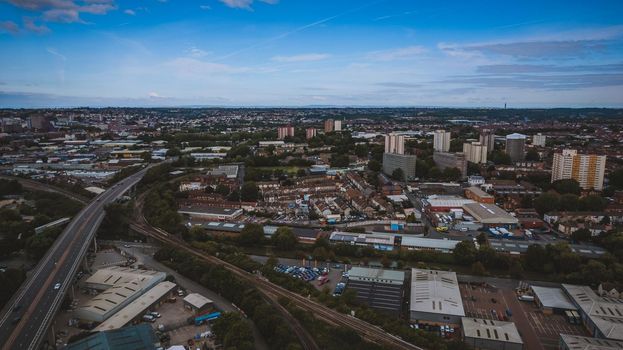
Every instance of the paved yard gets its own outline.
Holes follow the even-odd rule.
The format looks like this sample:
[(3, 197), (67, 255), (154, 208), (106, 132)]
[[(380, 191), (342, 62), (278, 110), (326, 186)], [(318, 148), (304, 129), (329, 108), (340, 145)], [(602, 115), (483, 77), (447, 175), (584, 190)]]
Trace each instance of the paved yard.
[(460, 288), (465, 310), (467, 316), (481, 318), (499, 320), (501, 315), (505, 315), (508, 308), (513, 315), (506, 318), (510, 321), (514, 322), (522, 337), (526, 349), (544, 350), (549, 349), (557, 349), (560, 333), (580, 335), (588, 335), (583, 326), (569, 324), (562, 315), (544, 315), (533, 302), (523, 302), (518, 300), (514, 289), (506, 288), (497, 288), (486, 284), (462, 283)]

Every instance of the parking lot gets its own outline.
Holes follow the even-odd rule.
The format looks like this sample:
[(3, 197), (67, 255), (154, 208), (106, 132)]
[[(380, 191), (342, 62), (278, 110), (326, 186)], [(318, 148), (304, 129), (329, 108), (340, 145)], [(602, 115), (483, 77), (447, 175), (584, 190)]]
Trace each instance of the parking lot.
[[(485, 284), (461, 283), (460, 288), (465, 310), (467, 316), (481, 318), (498, 320), (503, 319), (514, 322), (522, 337), (526, 349), (558, 349), (559, 333), (581, 335), (588, 335), (583, 326), (570, 324), (560, 315), (544, 315), (533, 302), (523, 302), (518, 300), (514, 289), (498, 288)], [(511, 316), (506, 313), (507, 308), (510, 312)]]

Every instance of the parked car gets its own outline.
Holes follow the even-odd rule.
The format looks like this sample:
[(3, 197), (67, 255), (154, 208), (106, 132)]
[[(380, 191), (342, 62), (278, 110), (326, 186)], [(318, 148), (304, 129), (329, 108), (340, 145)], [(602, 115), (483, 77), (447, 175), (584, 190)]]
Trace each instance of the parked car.
[(56, 290), (60, 289), (61, 285), (61, 283), (56, 283), (54, 286), (54, 290)]

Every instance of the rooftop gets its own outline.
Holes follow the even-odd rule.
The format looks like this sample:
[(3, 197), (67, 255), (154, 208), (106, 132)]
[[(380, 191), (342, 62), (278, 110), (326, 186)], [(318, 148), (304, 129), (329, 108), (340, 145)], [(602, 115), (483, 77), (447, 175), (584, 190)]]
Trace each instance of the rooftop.
[(535, 295), (543, 306), (547, 308), (551, 308), (569, 310), (577, 310), (577, 308), (569, 299), (562, 289), (558, 288), (543, 287), (537, 286), (531, 286), (532, 289)]
[(475, 203), (473, 200), (451, 195), (432, 195), (426, 198), (426, 202), (428, 202), (430, 206), (435, 207), (455, 207), (459, 208), (466, 204)]
[(567, 348), (571, 350), (618, 350), (623, 349), (623, 341), (619, 341), (589, 337), (580, 336), (564, 334), (560, 334), (561, 342), (566, 345)]
[(445, 250), (453, 250), (460, 241), (443, 239), (439, 239), (416, 237), (404, 235), (402, 237), (402, 243), (401, 243), (403, 247), (412, 247), (427, 248)]
[(104, 290), (115, 285), (138, 280), (139, 282), (154, 278), (154, 277), (164, 279), (167, 275), (163, 272), (130, 268), (124, 267), (114, 266), (97, 270), (95, 273), (86, 280), (86, 284), (97, 285), (101, 285)]
[(493, 204), (479, 203), (468, 203), (463, 205), (463, 209), (464, 209), (472, 216), (478, 221), (482, 223), (493, 223), (516, 224), (518, 223), (518, 219), (508, 213), (499, 207)]
[(117, 329), (123, 327), (144, 312), (156, 302), (170, 292), (176, 287), (176, 284), (171, 282), (166, 281), (158, 284), (150, 290), (132, 302), (109, 318), (93, 330), (96, 331), (101, 331)]
[(465, 316), (464, 310), (456, 274), (455, 272), (421, 269), (412, 269), (410, 308), (411, 311), (420, 312), (446, 314), (458, 316)]
[(623, 340), (623, 300), (609, 297), (602, 297), (597, 295), (590, 287), (577, 285), (563, 284), (563, 288), (569, 296), (589, 318), (602, 335), (606, 338), (617, 340)]
[(405, 275), (404, 271), (381, 269), (373, 268), (357, 267), (353, 267), (348, 271), (349, 276), (349, 280), (370, 281), (375, 282), (379, 282), (387, 284), (396, 284), (401, 285), (404, 283), (404, 279)]
[(465, 337), (493, 340), (514, 343), (523, 344), (521, 337), (514, 323), (510, 322), (465, 317), (464, 317), (463, 316), (462, 321), (463, 330)]
[(206, 305), (211, 304), (214, 302), (213, 301), (197, 293), (191, 293), (184, 298), (184, 302), (188, 303), (194, 307), (199, 309), (205, 306)]
[(132, 350), (141, 349), (146, 350), (155, 349), (155, 343), (158, 342), (154, 335), (152, 328), (146, 324), (139, 324), (139, 325), (97, 333), (67, 345), (64, 349), (73, 350), (107, 350), (111, 349), (120, 350)]

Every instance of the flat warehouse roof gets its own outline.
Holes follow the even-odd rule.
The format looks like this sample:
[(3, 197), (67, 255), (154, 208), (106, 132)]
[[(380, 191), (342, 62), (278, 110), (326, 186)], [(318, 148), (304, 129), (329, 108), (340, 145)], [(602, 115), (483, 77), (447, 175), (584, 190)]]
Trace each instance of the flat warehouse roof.
[(562, 289), (558, 288), (541, 287), (537, 286), (531, 286), (532, 289), (535, 295), (543, 306), (547, 308), (551, 308), (569, 310), (577, 310), (577, 307), (569, 299)]
[(405, 275), (404, 271), (381, 269), (372, 268), (356, 267), (352, 267), (349, 271), (349, 279), (364, 281), (368, 281), (379, 282), (390, 284), (397, 284), (401, 285), (404, 283), (404, 279)]
[(196, 308), (201, 308), (206, 305), (209, 304), (213, 303), (213, 301), (197, 293), (192, 293), (188, 295), (183, 299), (183, 300), (191, 305)]
[(566, 345), (568, 349), (573, 350), (618, 350), (623, 349), (623, 341), (620, 341), (605, 339), (564, 334), (560, 334), (561, 341)]
[(519, 220), (499, 207), (493, 204), (479, 203), (470, 203), (463, 205), (463, 208), (472, 216), (478, 221), (482, 223), (500, 223), (517, 224)]
[(492, 340), (513, 343), (523, 344), (522, 339), (514, 323), (511, 322), (510, 322), (464, 317), (461, 320), (465, 337)]
[(164, 279), (167, 275), (163, 272), (155, 271), (113, 266), (114, 267), (103, 268), (98, 270), (86, 280), (86, 283), (91, 284), (98, 284), (111, 286), (137, 280), (142, 281), (156, 277)]
[(416, 312), (433, 313), (460, 316), (465, 316), (464, 310), (456, 274), (455, 272), (421, 269), (412, 269), (411, 292), (411, 299), (410, 310)]
[(573, 301), (588, 317), (597, 328), (606, 338), (618, 340), (623, 340), (623, 300), (609, 297), (602, 297), (597, 295), (590, 287), (577, 285), (563, 284), (562, 286), (565, 291)]
[(144, 312), (157, 301), (173, 290), (177, 286), (174, 283), (166, 281), (158, 284), (150, 290), (129, 304), (121, 310), (95, 328), (94, 331), (102, 331), (116, 329), (120, 328), (124, 326)]

